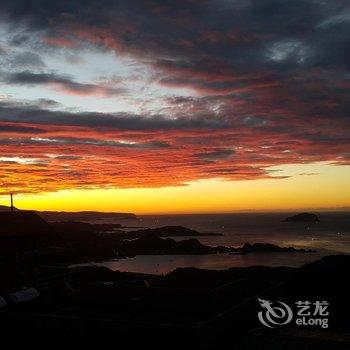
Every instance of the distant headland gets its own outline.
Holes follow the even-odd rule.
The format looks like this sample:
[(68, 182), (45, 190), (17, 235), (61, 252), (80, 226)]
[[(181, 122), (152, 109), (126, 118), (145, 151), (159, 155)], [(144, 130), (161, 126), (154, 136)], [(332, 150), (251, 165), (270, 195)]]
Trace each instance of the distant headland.
[[(132, 213), (107, 212), (91, 211), (68, 212), (64, 211), (36, 211), (41, 217), (47, 221), (83, 221), (87, 220), (88, 221), (92, 221), (106, 219), (114, 219), (118, 220), (127, 219), (137, 219), (136, 215)], [(0, 206), (0, 211), (10, 211), (12, 207), (4, 206)], [(15, 211), (19, 211), (19, 209), (14, 207), (13, 210)]]

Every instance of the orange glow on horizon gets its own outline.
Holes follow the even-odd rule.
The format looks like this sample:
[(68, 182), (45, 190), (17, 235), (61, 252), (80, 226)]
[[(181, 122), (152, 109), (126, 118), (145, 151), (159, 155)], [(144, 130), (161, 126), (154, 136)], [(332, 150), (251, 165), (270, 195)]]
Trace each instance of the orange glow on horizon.
[[(350, 208), (350, 184), (349, 180), (350, 166), (335, 166), (322, 163), (294, 165), (272, 168), (279, 175), (292, 177), (281, 179), (264, 179), (245, 181), (224, 181), (217, 179), (190, 182), (187, 186), (173, 187), (121, 189), (67, 190), (43, 194), (27, 195), (15, 195), (15, 206), (24, 209), (68, 211), (93, 210), (109, 212), (132, 212), (136, 214), (198, 213), (212, 213), (257, 210), (273, 211), (278, 210), (299, 210), (304, 208), (333, 209)], [(6, 205), (9, 200), (6, 196), (1, 196), (1, 204)]]

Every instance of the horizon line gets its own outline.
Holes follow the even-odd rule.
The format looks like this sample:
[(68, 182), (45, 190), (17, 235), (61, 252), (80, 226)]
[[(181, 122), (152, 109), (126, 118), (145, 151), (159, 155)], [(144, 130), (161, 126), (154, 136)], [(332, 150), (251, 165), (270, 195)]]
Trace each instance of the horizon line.
[[(206, 211), (178, 212), (153, 212), (137, 213), (132, 211), (104, 210), (96, 210), (92, 209), (86, 210), (61, 210), (47, 209), (43, 210), (31, 209), (23, 209), (15, 207), (15, 209), (20, 210), (26, 211), (45, 212), (67, 212), (71, 213), (84, 212), (114, 213), (133, 214), (137, 216), (158, 215), (160, 216), (165, 215), (216, 215), (253, 213), (273, 213), (296, 212), (314, 211), (319, 212), (350, 212), (350, 207), (318, 207), (314, 208), (310, 207), (306, 208), (297, 208), (263, 209), (245, 209), (229, 211)], [(7, 208), (11, 211), (11, 206), (5, 205), (0, 205), (0, 207)]]

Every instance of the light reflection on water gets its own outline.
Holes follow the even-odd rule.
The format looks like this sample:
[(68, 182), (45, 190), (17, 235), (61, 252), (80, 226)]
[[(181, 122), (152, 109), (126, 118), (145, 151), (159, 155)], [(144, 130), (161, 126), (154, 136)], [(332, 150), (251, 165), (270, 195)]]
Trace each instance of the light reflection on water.
[(113, 270), (157, 274), (165, 274), (179, 267), (195, 267), (205, 269), (227, 269), (231, 267), (243, 267), (260, 265), (269, 266), (283, 266), (298, 267), (302, 265), (316, 260), (325, 255), (330, 255), (326, 252), (319, 253), (277, 253), (267, 254), (263, 253), (243, 255), (218, 254), (208, 255), (139, 255), (134, 258), (124, 259), (113, 261), (108, 261), (94, 264), (100, 266), (105, 266)]

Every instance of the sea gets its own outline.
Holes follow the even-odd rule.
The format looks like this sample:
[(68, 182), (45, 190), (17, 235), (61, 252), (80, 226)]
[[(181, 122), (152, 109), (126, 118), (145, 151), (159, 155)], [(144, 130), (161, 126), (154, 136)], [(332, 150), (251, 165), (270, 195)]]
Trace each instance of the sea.
[[(247, 243), (261, 243), (268, 242), (279, 246), (312, 249), (317, 252), (303, 253), (299, 252), (291, 253), (252, 253), (245, 255), (232, 255), (227, 253), (204, 255), (139, 255), (133, 258), (111, 260), (92, 264), (107, 267), (114, 270), (155, 274), (166, 274), (180, 267), (194, 267), (204, 269), (212, 269), (221, 270), (233, 267), (262, 266), (281, 266), (298, 267), (332, 254), (350, 254), (350, 212), (317, 212), (320, 222), (308, 223), (282, 222), (284, 218), (297, 213), (251, 213), (210, 214), (162, 215), (148, 215), (140, 216), (136, 219), (125, 219), (117, 222), (133, 231), (135, 227), (150, 228), (173, 225), (187, 227), (203, 233), (221, 233), (223, 236), (207, 236), (195, 237), (203, 244), (213, 246), (230, 246), (237, 247)], [(170, 237), (177, 240), (186, 239), (193, 237)]]

